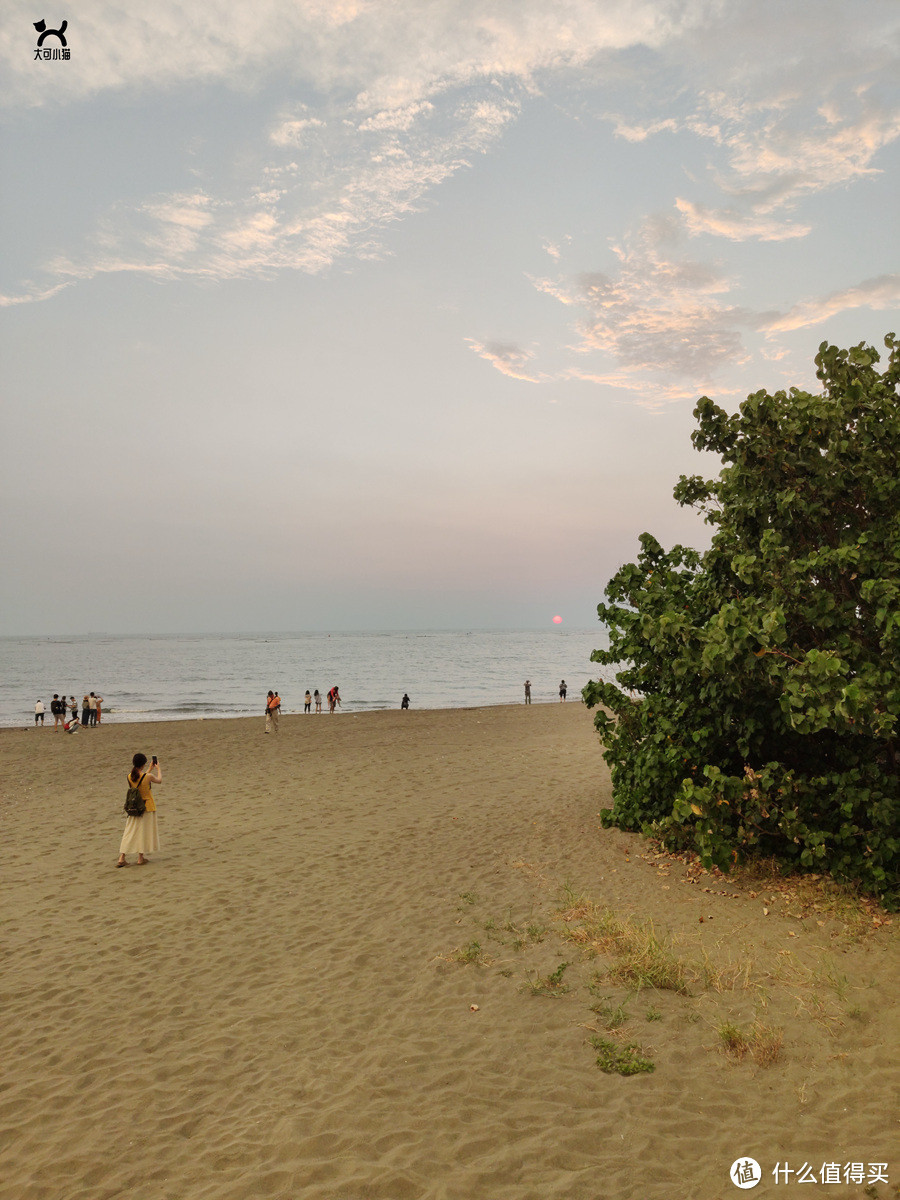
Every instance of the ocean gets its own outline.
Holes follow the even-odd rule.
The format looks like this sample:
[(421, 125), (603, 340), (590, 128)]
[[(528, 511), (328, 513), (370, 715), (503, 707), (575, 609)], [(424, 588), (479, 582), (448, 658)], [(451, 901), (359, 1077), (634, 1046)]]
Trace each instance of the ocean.
[(600, 624), (594, 630), (579, 630), (267, 634), (127, 637), (95, 636), (0, 638), (0, 727), (32, 725), (35, 701), (42, 699), (50, 725), (49, 706), (54, 692), (81, 699), (90, 690), (103, 697), (103, 721), (124, 722), (257, 715), (263, 713), (267, 690), (279, 690), (285, 713), (302, 712), (304, 690), (325, 692), (337, 683), (346, 713), (397, 707), (406, 691), (414, 708), (455, 708), (523, 702), (525, 678), (531, 679), (533, 703), (558, 701), (559, 682), (565, 678), (570, 699), (580, 700), (580, 690), (599, 670), (590, 661), (591, 650), (608, 644)]

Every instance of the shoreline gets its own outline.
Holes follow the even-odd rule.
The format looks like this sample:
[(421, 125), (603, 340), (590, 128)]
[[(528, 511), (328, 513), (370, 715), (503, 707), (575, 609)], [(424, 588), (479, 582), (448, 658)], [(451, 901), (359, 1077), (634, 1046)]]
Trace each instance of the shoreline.
[[(103, 714), (114, 719), (101, 721), (100, 728), (168, 724), (179, 725), (190, 722), (232, 721), (264, 721), (264, 715), (214, 713), (209, 716), (186, 715), (179, 717), (169, 715), (156, 718), (138, 718), (134, 720), (115, 721), (115, 710), (104, 709)], [(573, 705), (584, 707), (579, 693), (577, 700), (573, 695), (562, 704), (557, 700), (535, 700), (528, 706), (521, 702), (502, 702), (479, 705), (458, 705), (410, 708), (405, 713), (444, 713), (466, 711)], [(379, 714), (401, 711), (398, 703), (395, 707), (352, 709), (340, 709), (331, 715), (324, 707), (321, 713), (305, 713), (301, 710), (282, 710), (281, 721), (296, 717), (337, 716), (373, 716)], [(43, 725), (34, 725), (32, 717), (32, 723), (25, 722), (21, 725), (0, 725), (0, 733), (32, 730), (44, 728), (53, 729), (52, 718)]]

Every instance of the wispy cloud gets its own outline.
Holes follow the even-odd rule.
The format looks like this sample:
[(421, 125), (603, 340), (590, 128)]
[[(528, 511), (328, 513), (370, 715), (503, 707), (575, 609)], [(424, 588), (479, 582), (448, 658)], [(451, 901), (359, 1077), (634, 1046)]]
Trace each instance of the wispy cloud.
[(867, 307), (877, 311), (900, 308), (900, 274), (886, 274), (831, 293), (823, 297), (805, 301), (794, 306), (787, 313), (773, 317), (761, 323), (760, 328), (769, 333), (786, 332), (818, 324), (841, 312), (862, 307)]
[(619, 378), (673, 375), (689, 380), (711, 380), (719, 366), (740, 361), (744, 355), (738, 328), (744, 314), (724, 299), (730, 288), (728, 277), (717, 264), (690, 257), (683, 251), (683, 232), (676, 216), (661, 215), (647, 219), (633, 235), (611, 248), (618, 264), (614, 271), (585, 273), (569, 280), (533, 279), (535, 287), (585, 314), (575, 322), (580, 341), (574, 348), (581, 355), (600, 351), (617, 364)]
[(683, 217), (686, 230), (691, 235), (707, 234), (735, 241), (755, 240), (766, 241), (777, 241), (805, 237), (811, 230), (811, 226), (790, 223), (741, 212), (735, 209), (712, 209), (702, 204), (679, 198), (674, 203)]
[(540, 381), (540, 377), (526, 369), (535, 356), (533, 352), (522, 348), (514, 344), (497, 342), (482, 343), (470, 338), (464, 339), (474, 352), (490, 363), (503, 374), (515, 379), (535, 383)]
[(200, 81), (247, 89), (280, 74), (306, 81), (324, 94), (339, 91), (359, 95), (361, 106), (372, 111), (402, 111), (445, 91), (488, 79), (529, 79), (540, 71), (587, 62), (600, 51), (637, 45), (657, 46), (702, 19), (702, 6), (694, 0), (612, 0), (600, 7), (592, 0), (499, 0), (482, 6), (438, 0), (409, 3), (374, 0), (256, 0), (252, 5), (208, 0), (197, 11), (187, 10), (181, 0), (160, 0), (140, 10), (111, 5), (103, 0), (82, 0), (69, 22), (68, 35), (73, 56), (51, 91), (33, 63), (34, 32), (29, 19), (5, 21), (0, 36), (0, 55), (10, 84), (4, 92), (4, 104), (58, 104), (108, 90), (157, 88)]
[[(421, 206), (432, 191), (496, 141), (516, 115), (523, 96), (534, 95), (553, 72), (577, 71), (599, 56), (638, 45), (657, 47), (703, 18), (700, 0), (613, 0), (599, 9), (594, 0), (499, 0), (489, 6), (471, 6), (460, 0), (384, 3), (379, 0), (258, 0), (253, 6), (210, 0), (194, 15), (178, 0), (160, 0), (145, 10), (112, 9), (104, 0), (84, 0), (68, 24), (72, 59), (52, 77), (33, 68), (31, 22), (5, 22), (0, 30), (0, 55), (9, 83), (0, 102), (9, 107), (74, 103), (104, 92), (150, 93), (172, 88), (223, 87), (238, 90), (260, 105), (260, 145), (268, 148), (268, 158), (241, 191), (197, 162), (191, 169), (202, 182), (208, 199), (201, 224), (177, 216), (181, 195), (149, 197), (129, 211), (111, 207), (93, 238), (80, 250), (70, 247), (49, 266), (71, 279), (117, 270), (149, 271), (161, 277), (187, 275), (221, 279), (285, 269), (320, 271), (342, 256), (368, 257), (379, 252), (379, 230)], [(265, 112), (265, 93), (274, 90), (303, 94), (304, 103)], [(24, 290), (19, 300), (51, 295), (51, 282)], [(277, 189), (278, 200), (259, 201)]]
[[(430, 103), (407, 109), (398, 120), (359, 118), (356, 105), (331, 113), (328, 120), (282, 115), (270, 134), (271, 156), (263, 171), (264, 183), (253, 182), (244, 196), (231, 198), (179, 193), (152, 197), (137, 207), (111, 209), (82, 253), (58, 256), (44, 266), (50, 274), (72, 280), (121, 271), (138, 271), (164, 278), (189, 277), (220, 280), (292, 270), (318, 274), (343, 256), (370, 257), (383, 253), (379, 233), (396, 219), (420, 209), (433, 189), (489, 149), (518, 111), (518, 100), (495, 87), (479, 95), (468, 89), (434, 121)], [(52, 296), (51, 288), (34, 288), (16, 298), (20, 303)]]

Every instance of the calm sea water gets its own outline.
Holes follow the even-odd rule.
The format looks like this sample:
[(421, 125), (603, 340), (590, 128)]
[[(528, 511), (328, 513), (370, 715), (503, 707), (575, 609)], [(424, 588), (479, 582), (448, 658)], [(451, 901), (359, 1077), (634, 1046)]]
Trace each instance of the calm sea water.
[(463, 707), (522, 702), (524, 679), (531, 679), (533, 702), (557, 701), (559, 680), (565, 678), (572, 700), (597, 670), (590, 662), (590, 652), (607, 641), (599, 624), (594, 630), (344, 633), (177, 636), (173, 637), (104, 637), (100, 636), (0, 639), (0, 727), (33, 723), (34, 702), (40, 697), (48, 711), (53, 692), (81, 697), (92, 690), (104, 698), (103, 718), (119, 722), (255, 715), (262, 712), (269, 688), (280, 691), (284, 713), (303, 711), (303, 692), (339, 685), (345, 712), (398, 707), (404, 691), (409, 693), (414, 708)]

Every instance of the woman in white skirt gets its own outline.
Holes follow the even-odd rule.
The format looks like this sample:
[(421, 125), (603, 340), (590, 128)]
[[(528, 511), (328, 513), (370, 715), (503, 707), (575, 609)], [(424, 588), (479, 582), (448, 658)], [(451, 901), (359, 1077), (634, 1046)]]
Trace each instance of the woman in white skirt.
[(143, 816), (127, 816), (120, 851), (117, 867), (128, 867), (127, 854), (137, 852), (137, 865), (145, 865), (148, 861), (145, 855), (159, 849), (156, 806), (151, 792), (151, 783), (161, 783), (161, 770), (155, 754), (150, 769), (146, 771), (147, 758), (143, 753), (136, 753), (133, 758), (133, 767), (127, 778), (128, 788), (137, 787), (146, 807)]

